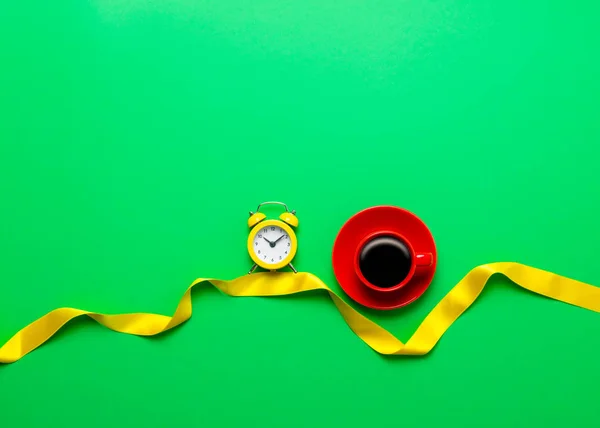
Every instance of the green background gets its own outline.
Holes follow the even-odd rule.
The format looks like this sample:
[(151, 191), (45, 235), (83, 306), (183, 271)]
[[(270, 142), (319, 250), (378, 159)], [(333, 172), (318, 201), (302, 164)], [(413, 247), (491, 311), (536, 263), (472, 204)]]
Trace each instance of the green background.
[[(297, 210), (300, 221), (297, 269), (312, 272), (338, 291), (330, 264), (332, 244), (340, 227), (352, 214), (371, 205), (394, 204), (416, 212), (431, 228), (439, 250), (439, 267), (429, 292), (408, 308), (384, 313), (359, 309), (406, 340), (437, 301), (475, 265), (498, 261), (517, 261), (600, 286), (598, 251), (600, 59), (599, 5), (594, 1), (405, 0), (154, 0), (3, 1), (0, 21), (0, 343), (48, 311), (63, 305), (110, 313), (143, 311), (171, 314), (184, 290), (197, 277), (236, 278), (252, 266), (246, 251), (247, 213), (263, 200), (282, 200)], [(595, 425), (600, 416), (599, 393), (600, 316), (533, 295), (497, 278), (426, 358), (387, 358), (374, 353), (348, 329), (330, 301), (320, 294), (277, 298), (229, 298), (208, 287), (193, 293), (195, 313), (188, 323), (166, 335), (150, 339), (116, 334), (86, 319), (72, 323), (53, 340), (15, 364), (0, 367), (0, 425), (8, 427), (87, 427), (253, 426), (262, 427), (369, 426), (554, 427)]]

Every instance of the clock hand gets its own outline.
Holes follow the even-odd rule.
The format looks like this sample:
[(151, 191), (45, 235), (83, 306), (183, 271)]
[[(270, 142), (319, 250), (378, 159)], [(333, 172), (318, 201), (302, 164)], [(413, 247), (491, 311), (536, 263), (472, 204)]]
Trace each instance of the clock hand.
[(280, 236), (277, 240), (274, 241), (274, 245), (275, 244), (283, 238), (284, 238), (285, 235)]
[(263, 237), (264, 240), (268, 242), (271, 248), (274, 248), (276, 244), (274, 243), (276, 242), (272, 242), (270, 241), (265, 237)]

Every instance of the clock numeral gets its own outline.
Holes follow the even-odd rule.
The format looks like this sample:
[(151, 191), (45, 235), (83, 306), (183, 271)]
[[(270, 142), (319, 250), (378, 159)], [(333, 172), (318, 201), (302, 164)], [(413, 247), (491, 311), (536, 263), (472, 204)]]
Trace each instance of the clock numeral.
[(262, 234), (258, 234), (258, 237), (259, 239), (262, 238)]
[(285, 254), (288, 254), (288, 251), (285, 251)]
[(261, 250), (258, 250), (258, 254), (261, 254)]
[(258, 246), (258, 242), (255, 242), (255, 246)]
[(268, 256), (264, 255), (264, 259), (268, 258), (266, 257)]
[(271, 231), (275, 231), (275, 227), (271, 227)]
[(268, 231), (268, 230), (266, 227), (263, 232), (266, 234)]
[(289, 248), (291, 245), (291, 244), (289, 241), (287, 245)]
[(271, 262), (274, 262), (274, 259), (272, 257)]
[(283, 259), (282, 258), (282, 256), (279, 256), (279, 260)]

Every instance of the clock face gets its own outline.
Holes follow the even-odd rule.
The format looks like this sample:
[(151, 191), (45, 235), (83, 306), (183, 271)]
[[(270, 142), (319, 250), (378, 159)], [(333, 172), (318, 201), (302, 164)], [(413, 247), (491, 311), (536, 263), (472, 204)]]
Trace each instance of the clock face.
[(252, 247), (256, 257), (260, 260), (262, 264), (273, 265), (279, 264), (286, 260), (291, 258), (292, 254), (292, 243), (289, 235), (282, 227), (269, 225), (262, 227), (256, 231), (252, 243)]

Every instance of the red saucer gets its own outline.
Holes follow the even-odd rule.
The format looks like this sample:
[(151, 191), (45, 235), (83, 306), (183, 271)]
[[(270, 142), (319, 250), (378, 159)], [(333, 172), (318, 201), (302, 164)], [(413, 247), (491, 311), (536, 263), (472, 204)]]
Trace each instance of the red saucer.
[[(401, 208), (392, 206), (376, 206), (358, 212), (345, 223), (339, 232), (334, 245), (332, 258), (334, 273), (341, 287), (353, 300), (362, 305), (373, 309), (388, 310), (395, 309), (410, 304), (421, 296), (429, 286), (434, 276), (437, 260), (436, 246), (431, 233), (425, 224), (414, 214)], [(432, 253), (431, 265), (421, 269), (419, 275), (415, 275), (406, 285), (392, 292), (378, 292), (364, 285), (355, 272), (354, 261), (357, 249), (361, 242), (368, 236), (379, 231), (391, 231), (403, 236), (407, 240), (417, 253)]]

